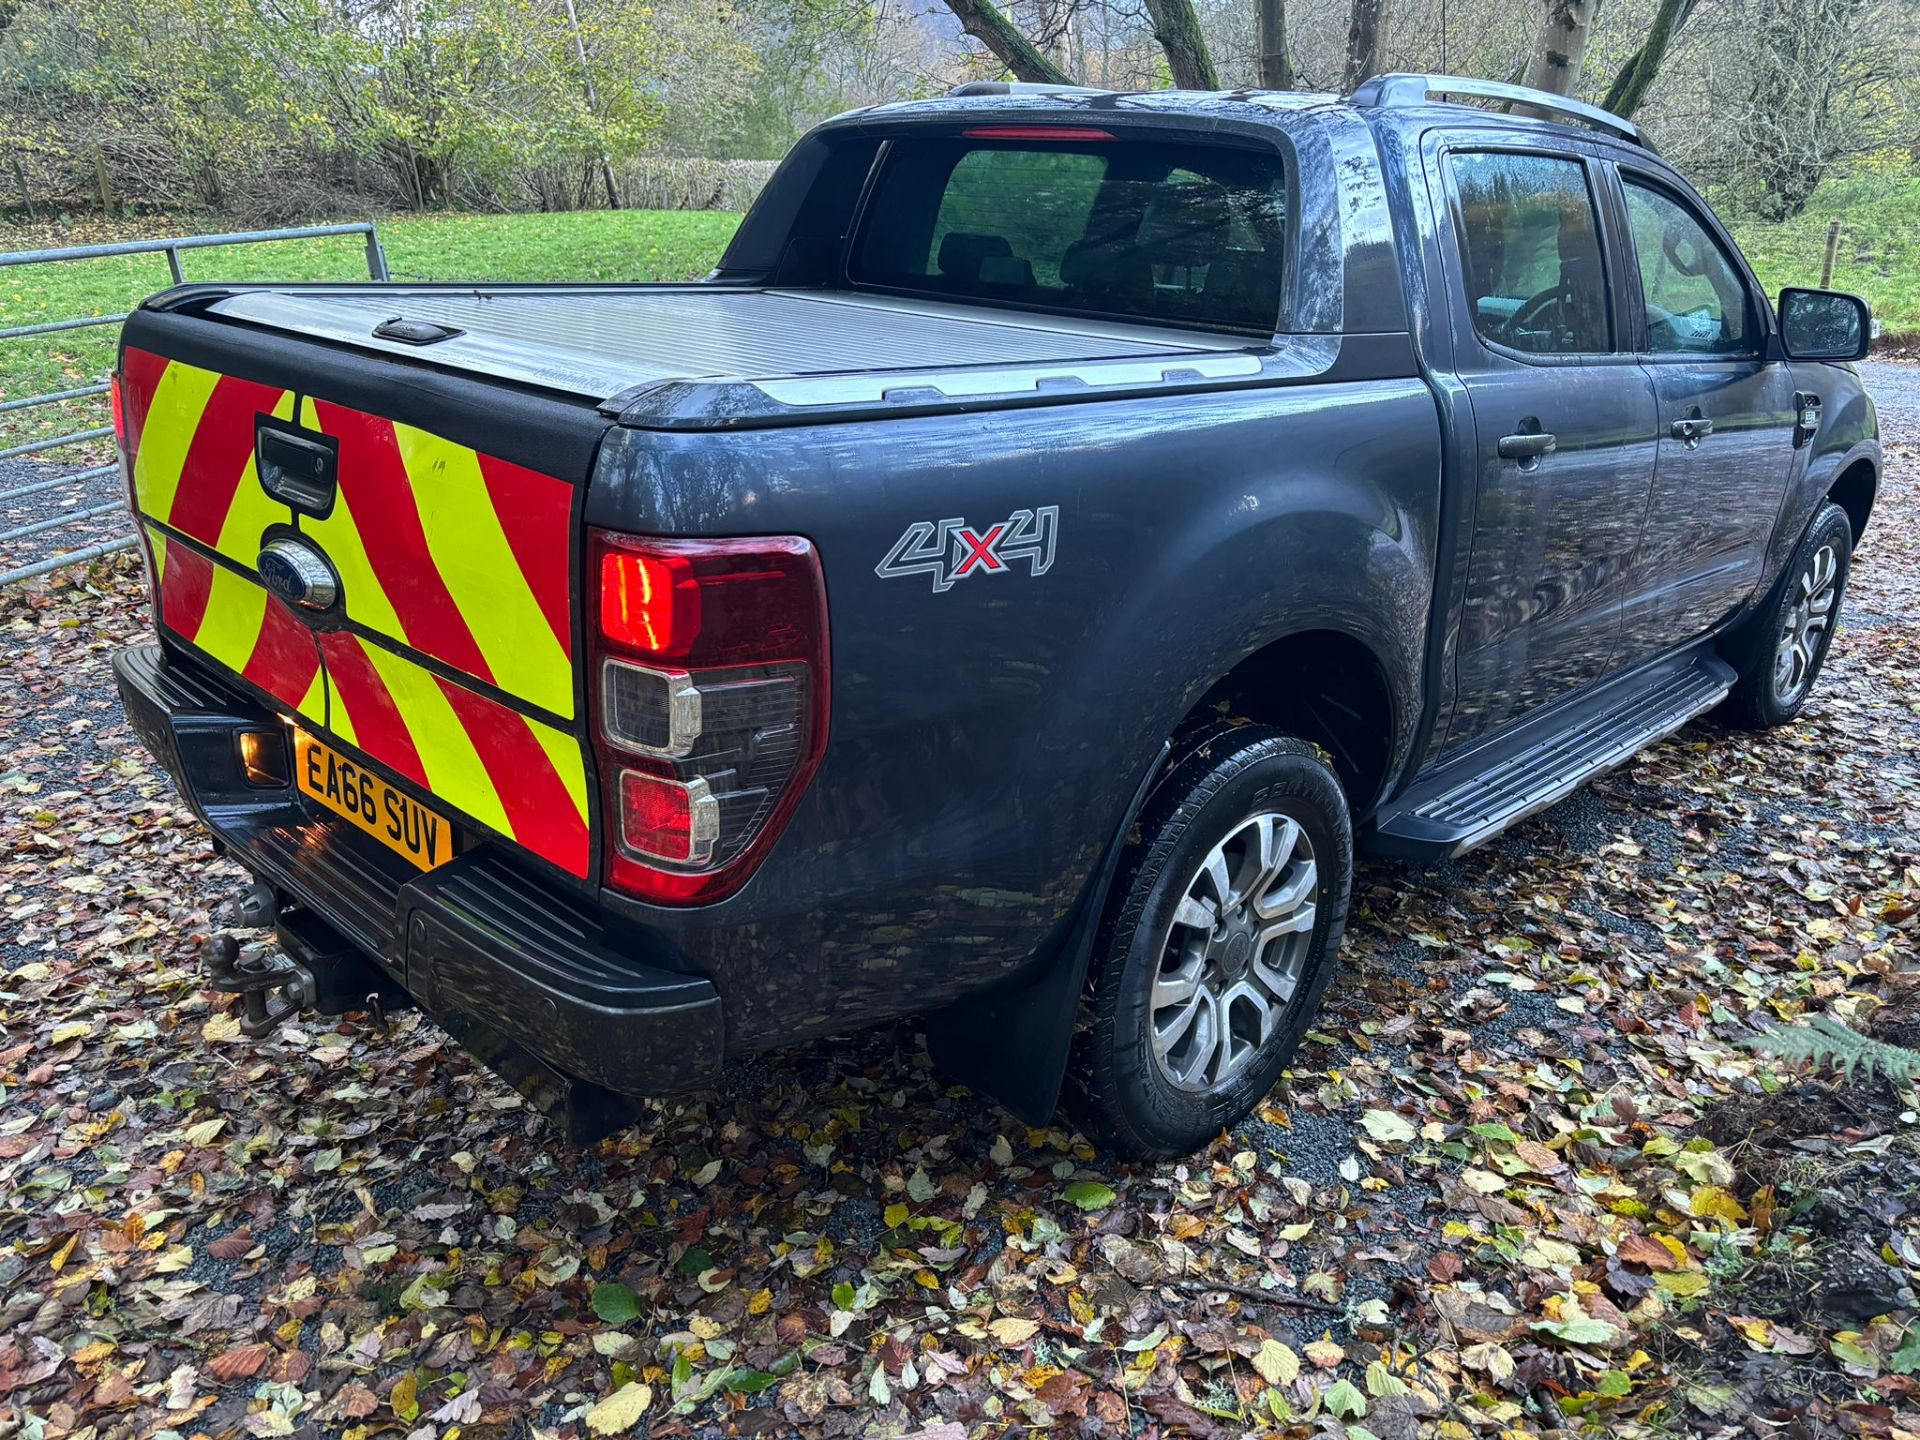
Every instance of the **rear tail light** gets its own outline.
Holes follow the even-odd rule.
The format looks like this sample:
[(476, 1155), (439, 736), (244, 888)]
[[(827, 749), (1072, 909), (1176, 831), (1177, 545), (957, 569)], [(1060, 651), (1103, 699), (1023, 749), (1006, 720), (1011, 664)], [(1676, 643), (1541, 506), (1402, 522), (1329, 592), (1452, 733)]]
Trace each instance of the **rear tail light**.
[(657, 540), (594, 530), (591, 560), (599, 585), (593, 706), (608, 820), (607, 879), (612, 887), (652, 902), (689, 903), (717, 900), (742, 884), (776, 837), (820, 762), (828, 715), (828, 644), (824, 582), (812, 544), (795, 536), (731, 540)]
[(111, 418), (121, 467), (125, 502), (130, 515), (134, 516), (134, 528), (144, 569), (146, 589), (151, 601), (154, 624), (158, 629), (160, 602), (158, 583), (159, 575), (152, 549), (153, 542), (144, 524), (140, 521), (134, 480), (137, 443), (130, 432), (123, 375), (117, 368), (109, 376), (109, 387)]
[(601, 626), (603, 636), (611, 643), (663, 658), (685, 655), (697, 639), (700, 626), (700, 588), (689, 557), (677, 554), (657, 555), (620, 548), (606, 550), (601, 557)]
[(135, 497), (133, 488), (134, 458), (130, 443), (122, 375), (117, 369), (110, 375), (109, 385), (111, 417), (129, 512), (135, 511)]
[(124, 457), (127, 444), (127, 431), (121, 375), (116, 370), (109, 378), (111, 418), (116, 440)]
[(719, 835), (718, 805), (705, 779), (677, 780), (631, 769), (620, 772), (621, 847), (650, 861), (668, 860), (692, 866), (710, 861)]

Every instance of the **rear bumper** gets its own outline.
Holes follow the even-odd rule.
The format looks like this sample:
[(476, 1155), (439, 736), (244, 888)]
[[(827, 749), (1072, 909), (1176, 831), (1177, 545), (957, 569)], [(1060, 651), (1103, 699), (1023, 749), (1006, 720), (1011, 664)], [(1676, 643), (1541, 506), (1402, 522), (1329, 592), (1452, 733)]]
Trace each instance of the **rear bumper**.
[(566, 1078), (624, 1095), (660, 1094), (697, 1086), (716, 1075), (724, 1052), (721, 999), (711, 981), (672, 967), (653, 939), (518, 865), (505, 847), (486, 841), (427, 874), (302, 799), (292, 787), (263, 789), (249, 784), (239, 764), (236, 731), (281, 723), (249, 699), (152, 643), (114, 656), (115, 677), (128, 716), (138, 736), (170, 772), (189, 804), (237, 861), (288, 901), (316, 914), (379, 967), (468, 1048), (525, 1089), (527, 1067), (511, 1053), (521, 1048)]

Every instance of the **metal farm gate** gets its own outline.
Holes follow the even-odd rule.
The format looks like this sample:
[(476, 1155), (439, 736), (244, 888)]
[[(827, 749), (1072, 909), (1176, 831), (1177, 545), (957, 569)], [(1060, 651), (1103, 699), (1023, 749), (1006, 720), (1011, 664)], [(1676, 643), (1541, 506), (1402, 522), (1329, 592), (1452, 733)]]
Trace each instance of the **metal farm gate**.
[[(21, 581), (133, 546), (136, 538), (130, 533), (76, 548), (21, 560), (14, 554), (20, 541), (46, 536), (39, 544), (57, 552), (59, 532), (125, 510), (117, 460), (11, 485), (0, 482), (0, 548), (0, 584)], [(380, 283), (390, 279), (384, 252), (372, 221), (347, 224), (293, 228), (0, 253), (0, 272), (15, 267), (153, 253), (165, 254), (174, 283), (182, 282), (181, 252), (245, 244), (342, 236), (363, 236), (369, 277)], [(0, 399), (0, 417), (41, 407), (100, 397), (99, 414), (104, 423), (0, 448), (0, 470), (16, 468), (6, 465), (67, 447), (112, 440), (113, 431), (105, 400), (110, 386), (104, 377), (84, 385), (25, 397)], [(125, 312), (54, 320), (0, 330), (0, 341), (23, 341), (60, 332), (120, 324), (126, 317)], [(85, 503), (19, 522), (17, 503), (44, 493), (52, 504)]]

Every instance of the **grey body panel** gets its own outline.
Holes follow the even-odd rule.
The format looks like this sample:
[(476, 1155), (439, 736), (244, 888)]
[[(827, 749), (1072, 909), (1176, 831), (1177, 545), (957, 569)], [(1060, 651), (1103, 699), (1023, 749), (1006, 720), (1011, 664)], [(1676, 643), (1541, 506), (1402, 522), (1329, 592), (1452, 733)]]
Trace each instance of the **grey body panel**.
[[(1305, 629), (1341, 630), (1372, 648), (1394, 691), (1398, 751), (1408, 746), (1420, 706), (1420, 665), (1431, 600), (1430, 559), (1440, 484), (1438, 419), (1426, 385), (1414, 378), (1303, 384), (1190, 397), (1175, 407), (1153, 398), (723, 434), (675, 434), (621, 427), (607, 436), (587, 502), (586, 523), (672, 535), (804, 532), (824, 563), (834, 648), (831, 737), (824, 763), (766, 863), (740, 895), (700, 912), (607, 902), (666, 936), (726, 993), (729, 1047), (751, 1049), (936, 1005), (1016, 974), (1060, 937), (1142, 778), (1178, 721), (1215, 679), (1267, 642)], [(983, 527), (1039, 506), (1059, 507), (1058, 547), (1044, 575), (1019, 564), (936, 591), (926, 576), (881, 577), (874, 568), (909, 525), (955, 515)]]
[[(832, 655), (830, 732), (822, 765), (760, 869), (730, 899), (693, 909), (646, 906), (602, 888), (595, 898), (655, 964), (709, 977), (724, 997), (727, 1050), (755, 1050), (937, 1007), (1046, 965), (1100, 899), (1100, 868), (1175, 727), (1219, 678), (1272, 641), (1309, 631), (1337, 631), (1374, 655), (1392, 701), (1383, 812), (1411, 794), (1440, 819), (1504, 820), (1517, 737), (1605, 699), (1627, 659), (1622, 617), (1642, 539), (1689, 498), (1685, 478), (1652, 488), (1661, 407), (1641, 356), (1602, 365), (1510, 365), (1479, 350), (1448, 277), (1457, 237), (1420, 156), (1428, 132), (1496, 130), (1500, 140), (1659, 167), (1644, 151), (1542, 122), (1429, 105), (1367, 111), (1323, 96), (999, 96), (877, 108), (823, 125), (798, 145), (740, 229), (713, 283), (685, 286), (293, 287), (172, 292), (170, 328), (256, 355), (259, 378), (285, 384), (326, 371), (405, 392), (410, 424), (446, 398), (512, 397), (526, 414), (565, 409), (587, 480), (581, 524), (667, 536), (804, 535), (825, 567)], [(1297, 176), (1292, 266), (1274, 335), (1206, 334), (897, 298), (783, 281), (805, 227), (811, 190), (851, 146), (873, 154), (903, 127), (1044, 116), (1145, 133), (1173, 128), (1282, 150)], [(1872, 408), (1847, 367), (1793, 365), (1793, 385), (1824, 395), (1827, 419), (1771, 490), (1746, 488), (1713, 529), (1742, 552), (1723, 627), (1770, 585), (1836, 474), (1880, 457)], [(915, 525), (994, 525), (1049, 506), (1059, 518), (1050, 564), (963, 576), (945, 587), (878, 568)], [(1553, 792), (1710, 697), (1726, 678), (1672, 634), (1648, 668), (1688, 672), (1643, 704), (1612, 704), (1606, 745), (1560, 747)], [(1479, 449), (1531, 413), (1565, 441), (1526, 484)], [(468, 332), (424, 348), (374, 340), (371, 327), (398, 312)], [(1443, 765), (1450, 732), (1503, 771), (1492, 786)], [(561, 432), (545, 419), (504, 425), (530, 447)]]
[[(1468, 537), (1456, 632), (1453, 703), (1439, 751), (1453, 751), (1603, 678), (1616, 668), (1625, 571), (1642, 533), (1655, 464), (1657, 411), (1652, 383), (1630, 353), (1572, 356), (1523, 354), (1483, 340), (1470, 313), (1449, 154), (1511, 148), (1514, 137), (1505, 129), (1454, 126), (1427, 135), (1421, 149), (1427, 189), (1447, 224), (1448, 240), (1439, 251), (1445, 279), (1429, 299), (1431, 324), (1446, 326), (1453, 376), (1467, 393), (1473, 431)], [(1578, 134), (1565, 134), (1527, 147), (1584, 166), (1603, 240), (1616, 238), (1597, 149)], [(1499, 457), (1499, 438), (1530, 430), (1555, 435), (1555, 452), (1530, 462)], [(1609, 294), (1619, 293), (1619, 260), (1609, 259)]]
[[(1506, 362), (1465, 377), (1473, 409), (1478, 463), (1471, 547), (1459, 626), (1457, 698), (1446, 740), (1448, 748), (1472, 740), (1611, 673), (1620, 636), (1623, 574), (1641, 536), (1655, 456), (1653, 388), (1644, 372), (1632, 365), (1538, 366)], [(1530, 468), (1496, 454), (1499, 438), (1526, 429), (1555, 434), (1559, 447)]]
[[(1790, 481), (1805, 459), (1792, 442), (1796, 415), (1792, 369), (1784, 360), (1651, 358), (1645, 368), (1654, 385), (1659, 408), (1658, 452), (1648, 522), (1625, 580), (1627, 595), (1622, 626), (1622, 660), (1632, 664), (1714, 629), (1755, 595), (1765, 572), (1768, 548)], [(1697, 413), (1714, 424), (1711, 433), (1690, 447), (1671, 433), (1672, 422)]]

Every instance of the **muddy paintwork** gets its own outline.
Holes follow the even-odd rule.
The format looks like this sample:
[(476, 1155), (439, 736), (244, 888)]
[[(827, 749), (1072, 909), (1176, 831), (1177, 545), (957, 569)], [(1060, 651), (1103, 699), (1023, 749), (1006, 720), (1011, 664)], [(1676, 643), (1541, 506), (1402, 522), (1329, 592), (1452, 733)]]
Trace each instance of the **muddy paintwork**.
[[(759, 871), (730, 899), (686, 910), (651, 906), (581, 884), (633, 962), (712, 981), (730, 1054), (932, 1009), (1044, 966), (1061, 951), (1174, 728), (1215, 682), (1267, 645), (1310, 630), (1349, 636), (1372, 654), (1391, 698), (1380, 794), (1354, 796), (1359, 821), (1445, 758), (1648, 657), (1735, 627), (1765, 593), (1836, 476), (1880, 459), (1873, 409), (1851, 367), (1781, 360), (1770, 306), (1753, 286), (1770, 347), (1762, 361), (1663, 363), (1636, 350), (1623, 287), (1613, 287), (1619, 354), (1573, 363), (1495, 352), (1469, 325), (1442, 160), (1448, 146), (1494, 145), (1573, 156), (1590, 168), (1612, 246), (1627, 233), (1614, 168), (1627, 161), (1692, 194), (1647, 150), (1555, 124), (1434, 105), (1363, 109), (1327, 96), (1011, 96), (884, 106), (829, 122), (799, 143), (742, 225), (713, 280), (731, 290), (784, 283), (794, 264), (831, 247), (879, 148), (904, 127), (1043, 118), (1100, 124), (1120, 137), (1174, 129), (1281, 150), (1294, 181), (1293, 250), (1278, 328), (1249, 366), (1112, 385), (1073, 382), (969, 394), (962, 377), (862, 391), (858, 374), (743, 386), (689, 374), (574, 409), (573, 430), (600, 416), (578, 523), (663, 536), (803, 535), (824, 564), (832, 648), (830, 740), (820, 769)], [(916, 525), (985, 537), (1046, 513), (1047, 549), (958, 573), (895, 564)], [(406, 375), (409, 404), (452, 386), (470, 406), (487, 385), (328, 349), (324, 365), (347, 376)], [(1526, 469), (1495, 454), (1498, 438), (1530, 423), (1561, 437), (1559, 449)], [(1714, 419), (1715, 435), (1695, 450), (1668, 439), (1669, 421), (1694, 405)], [(1795, 395), (1823, 397), (1818, 431), (1796, 429)], [(280, 341), (298, 368), (324, 367)]]

